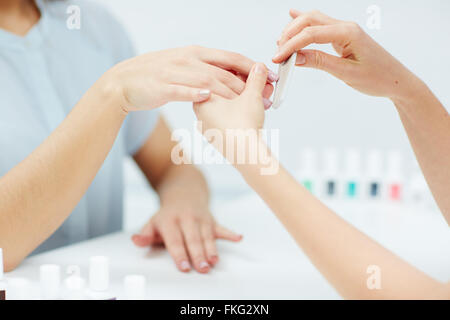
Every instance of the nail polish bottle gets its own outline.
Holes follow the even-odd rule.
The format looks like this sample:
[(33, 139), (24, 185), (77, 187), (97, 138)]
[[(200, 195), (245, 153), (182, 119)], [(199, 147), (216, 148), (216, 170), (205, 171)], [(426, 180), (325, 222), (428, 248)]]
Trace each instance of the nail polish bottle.
[(87, 296), (92, 300), (116, 300), (116, 298), (113, 294), (109, 292), (109, 261), (108, 257), (102, 256), (95, 256), (90, 258), (89, 271), (89, 289), (87, 292)]
[(307, 190), (313, 194), (315, 194), (317, 190), (316, 191), (317, 170), (316, 171), (317, 157), (315, 151), (312, 149), (308, 148), (303, 150), (300, 156), (300, 169), (298, 172), (298, 176), (302, 184)]
[(382, 181), (382, 157), (380, 151), (375, 149), (368, 152), (367, 158), (367, 171), (366, 178), (367, 198), (373, 200), (378, 200), (381, 198), (382, 188), (381, 179)]
[(343, 195), (348, 199), (355, 199), (359, 196), (360, 192), (360, 188), (361, 170), (361, 162), (360, 155), (357, 150), (351, 149), (346, 152), (345, 163), (344, 179), (343, 188), (344, 186)]
[(387, 163), (386, 184), (387, 189), (386, 190), (388, 199), (393, 202), (398, 202), (402, 200), (403, 194), (403, 187), (402, 164), (402, 160), (401, 153), (396, 151), (392, 151), (388, 153)]
[(338, 187), (339, 189), (338, 180), (339, 180), (338, 173), (338, 155), (336, 150), (331, 148), (324, 150), (324, 163), (323, 180), (322, 178), (323, 184), (323, 192), (326, 198), (335, 198), (339, 196), (339, 192)]
[(56, 300), (60, 298), (61, 271), (59, 265), (51, 264), (40, 265), (40, 280), (41, 294), (41, 298), (45, 300)]
[(4, 249), (0, 248), (0, 300), (6, 300), (6, 289), (7, 291), (6, 283), (4, 280), (4, 274), (3, 255), (3, 250)]
[(145, 299), (146, 293), (146, 280), (145, 276), (141, 275), (127, 275), (124, 279), (124, 287), (125, 299), (128, 300), (141, 300)]
[(85, 294), (85, 286), (86, 282), (81, 276), (81, 271), (79, 266), (74, 265), (68, 266), (66, 272), (68, 276), (64, 281), (64, 287), (63, 291), (62, 296), (64, 300), (86, 300), (87, 298)]

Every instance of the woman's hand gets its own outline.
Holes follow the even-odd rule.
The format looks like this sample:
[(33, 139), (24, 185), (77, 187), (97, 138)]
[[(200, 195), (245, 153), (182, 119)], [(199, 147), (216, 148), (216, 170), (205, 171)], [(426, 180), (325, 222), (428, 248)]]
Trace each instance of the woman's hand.
[(264, 109), (266, 108), (263, 102), (263, 93), (266, 83), (268, 75), (267, 69), (262, 63), (258, 63), (253, 66), (244, 89), (241, 95), (231, 100), (214, 95), (207, 101), (202, 103), (194, 103), (194, 110), (199, 121), (201, 121), (202, 129), (205, 131), (209, 129), (218, 129), (225, 134), (227, 130), (238, 129), (246, 129), (257, 130), (263, 127), (264, 121)]
[[(334, 19), (316, 11), (304, 13), (291, 9), (290, 14), (293, 19), (284, 30), (278, 43), (280, 49), (273, 59), (274, 63), (280, 63), (287, 59), (290, 55), (297, 51), (298, 55), (296, 65), (315, 68), (323, 70), (342, 80), (350, 86), (366, 94), (394, 99), (408, 96), (422, 82), (363, 31), (360, 26), (353, 22), (347, 22)], [(302, 50), (312, 43), (321, 44), (332, 44), (339, 57), (316, 50)]]
[[(109, 86), (117, 88), (121, 99), (121, 107), (125, 112), (146, 109), (153, 109), (172, 101), (186, 101), (199, 102), (207, 100), (212, 93), (228, 99), (232, 99), (241, 93), (245, 86), (245, 80), (254, 62), (239, 54), (225, 51), (194, 46), (172, 49), (145, 54), (120, 63), (106, 73)], [(265, 105), (270, 105), (269, 98), (273, 89), (272, 85), (267, 84)], [(277, 80), (277, 76), (272, 72), (269, 77), (271, 82)]]
[(151, 245), (159, 245), (164, 244), (172, 257), (178, 269), (183, 272), (187, 272), (191, 270), (191, 264), (199, 272), (206, 273), (217, 263), (219, 258), (215, 243), (217, 239), (223, 239), (236, 242), (241, 240), (242, 236), (235, 233), (221, 226), (216, 223), (208, 208), (199, 206), (194, 207), (190, 207), (180, 204), (164, 205), (150, 220), (142, 229), (140, 233), (133, 236), (132, 239), (135, 244), (140, 247), (147, 247)]

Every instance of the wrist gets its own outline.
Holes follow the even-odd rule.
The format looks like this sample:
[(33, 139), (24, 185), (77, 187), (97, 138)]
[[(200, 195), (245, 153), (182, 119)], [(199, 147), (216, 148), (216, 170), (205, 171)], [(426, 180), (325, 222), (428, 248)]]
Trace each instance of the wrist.
[(248, 177), (256, 175), (260, 175), (264, 176), (277, 174), (279, 169), (279, 163), (275, 156), (274, 156), (264, 140), (260, 137), (258, 137), (257, 141), (253, 143), (248, 144), (244, 151), (245, 155), (240, 157), (245, 159), (245, 161), (239, 161), (239, 158), (232, 162), (233, 166), (240, 172), (246, 181)]
[(394, 93), (389, 99), (395, 104), (397, 108), (402, 108), (412, 104), (412, 102), (421, 99), (425, 95), (428, 90), (428, 88), (424, 82), (412, 73), (408, 71), (408, 75), (401, 81), (397, 84), (398, 88)]
[(128, 115), (129, 111), (127, 107), (127, 102), (124, 93), (123, 87), (115, 74), (115, 67), (105, 73), (96, 83), (99, 96), (108, 101), (111, 108), (118, 112), (123, 114), (124, 116)]

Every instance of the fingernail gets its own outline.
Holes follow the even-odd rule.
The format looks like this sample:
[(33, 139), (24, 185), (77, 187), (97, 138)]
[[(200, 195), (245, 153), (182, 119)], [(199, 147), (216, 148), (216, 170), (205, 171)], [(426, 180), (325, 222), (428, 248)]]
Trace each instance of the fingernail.
[(279, 80), (279, 75), (278, 75), (274, 72), (270, 70), (269, 70), (268, 74), (268, 78), (270, 82), (275, 82)]
[(183, 271), (187, 271), (190, 270), (191, 266), (190, 268), (190, 265), (188, 261), (183, 261), (180, 263), (180, 267)]
[(256, 64), (255, 69), (255, 73), (260, 74), (264, 73), (264, 70), (261, 64), (257, 63), (259, 64)]
[(219, 259), (217, 255), (214, 255), (210, 257), (210, 259), (213, 264), (217, 263), (217, 262)]
[(304, 65), (306, 62), (306, 58), (304, 54), (298, 53), (297, 55), (296, 64), (299, 65)]
[(278, 52), (274, 55), (273, 60), (278, 60), (281, 56), (281, 52)]
[(208, 98), (210, 95), (210, 90), (206, 89), (201, 90), (199, 92), (199, 96), (203, 98)]
[(271, 101), (268, 99), (264, 98), (263, 101), (264, 106), (266, 110), (270, 108), (272, 105), (272, 101)]
[(201, 263), (200, 261), (199, 268), (201, 269), (205, 269), (210, 267), (210, 266), (206, 261), (202, 261)]

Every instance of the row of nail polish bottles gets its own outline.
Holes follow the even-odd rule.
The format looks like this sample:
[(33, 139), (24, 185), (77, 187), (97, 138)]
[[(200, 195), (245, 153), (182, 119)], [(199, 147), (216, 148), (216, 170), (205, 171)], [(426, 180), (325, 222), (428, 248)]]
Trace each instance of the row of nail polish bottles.
[(363, 160), (360, 152), (354, 149), (347, 150), (343, 156), (343, 162), (341, 166), (339, 155), (336, 149), (329, 148), (324, 150), (320, 162), (317, 156), (319, 154), (312, 149), (306, 149), (301, 152), (301, 167), (296, 174), (306, 188), (314, 194), (320, 197), (330, 198), (359, 199), (387, 200), (398, 202), (404, 199), (404, 188), (403, 165), (401, 153), (396, 151), (391, 151), (386, 156), (385, 167), (383, 170), (383, 158), (382, 153), (378, 150), (372, 150), (366, 155), (364, 168), (362, 165)]

